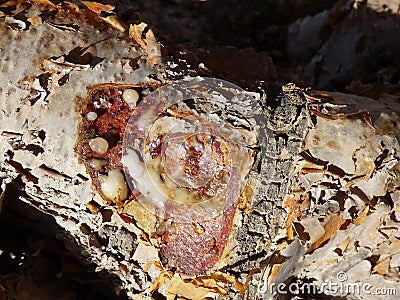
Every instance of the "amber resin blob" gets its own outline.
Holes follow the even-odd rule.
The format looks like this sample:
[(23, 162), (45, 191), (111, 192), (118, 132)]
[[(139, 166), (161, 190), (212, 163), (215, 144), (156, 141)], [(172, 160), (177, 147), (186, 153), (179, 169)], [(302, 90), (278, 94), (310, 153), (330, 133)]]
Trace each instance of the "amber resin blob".
[(258, 122), (264, 122), (261, 109), (250, 95), (235, 85), (222, 80), (207, 78), (196, 78), (191, 80), (180, 81), (161, 87), (143, 99), (130, 117), (125, 131), (122, 162), (128, 183), (136, 198), (140, 203), (163, 220), (167, 220), (173, 229), (164, 233), (161, 255), (166, 266), (187, 274), (200, 273), (212, 267), (221, 256), (231, 231), (239, 197), (245, 185), (247, 176), (253, 165), (255, 150), (260, 148), (260, 135)]
[(215, 79), (198, 79), (188, 81), (181, 81), (161, 87), (143, 99), (133, 113), (127, 125), (124, 138), (122, 163), (131, 189), (135, 192), (138, 201), (161, 218), (190, 223), (217, 217), (226, 209), (235, 204), (240, 194), (242, 183), (253, 162), (253, 150), (258, 142), (257, 133), (245, 119), (241, 119), (236, 126), (224, 119), (223, 114), (231, 112), (234, 117), (238, 115), (237, 109), (242, 109), (244, 103), (238, 96), (243, 95), (230, 83), (219, 81), (224, 87), (219, 86)]
[(153, 91), (148, 87), (124, 85), (100, 86), (91, 91), (82, 112), (83, 120), (77, 150), (85, 164), (97, 189), (106, 200), (121, 206), (130, 201), (135, 201), (158, 218), (158, 224), (152, 233), (160, 238), (159, 248), (161, 260), (165, 267), (189, 275), (198, 274), (212, 269), (221, 257), (228, 242), (240, 198), (257, 155), (259, 158), (268, 134), (261, 131), (266, 121), (260, 107), (250, 94), (230, 83), (219, 79), (197, 77), (193, 79), (178, 81), (158, 88)]

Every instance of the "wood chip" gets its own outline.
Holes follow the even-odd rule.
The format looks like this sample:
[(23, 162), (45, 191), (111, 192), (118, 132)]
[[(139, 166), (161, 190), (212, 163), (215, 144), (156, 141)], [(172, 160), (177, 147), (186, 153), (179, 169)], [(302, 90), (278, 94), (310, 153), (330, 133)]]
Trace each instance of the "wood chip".
[[(158, 64), (162, 63), (161, 49), (160, 45), (157, 41), (154, 34), (153, 30), (148, 28), (148, 24), (143, 22), (134, 25), (130, 25), (129, 31), (129, 35), (144, 49), (149, 58), (149, 62), (151, 67), (153, 67)], [(142, 37), (146, 29), (147, 31), (145, 34), (145, 38)]]

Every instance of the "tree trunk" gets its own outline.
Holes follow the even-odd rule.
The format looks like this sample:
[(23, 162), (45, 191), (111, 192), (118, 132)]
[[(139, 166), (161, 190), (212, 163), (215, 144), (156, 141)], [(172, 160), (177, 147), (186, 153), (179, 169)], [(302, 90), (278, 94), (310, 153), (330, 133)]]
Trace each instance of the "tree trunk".
[[(276, 76), (271, 60), (265, 55), (223, 48), (204, 56), (191, 53), (197, 66), (207, 61), (208, 68), (195, 67), (177, 55), (178, 49), (170, 46), (161, 65), (151, 52), (152, 37), (146, 34), (132, 35), (115, 19), (99, 12), (113, 9), (105, 6), (84, 8), (67, 3), (56, 5), (41, 1), (31, 3), (22, 1), (15, 6), (9, 1), (2, 10), (0, 52), (0, 141), (1, 166), (0, 173), (0, 197), (3, 206), (2, 237), (13, 239), (19, 228), (24, 238), (22, 247), (3, 241), (1, 251), (11, 257), (19, 253), (12, 263), (1, 263), (8, 268), (0, 276), (1, 292), (11, 298), (50, 299), (54, 293), (65, 293), (66, 299), (76, 299), (69, 293), (82, 294), (82, 285), (94, 284), (103, 288), (102, 294), (112, 297), (104, 286), (112, 287), (117, 293), (131, 299), (251, 299), (290, 298), (294, 292), (290, 283), (297, 284), (301, 298), (313, 297), (301, 288), (308, 285), (317, 294), (345, 297), (349, 299), (367, 299), (380, 288), (400, 293), (399, 278), (400, 257), (397, 249), (399, 245), (400, 171), (400, 108), (397, 96), (390, 95), (390, 88), (379, 90), (378, 98), (301, 89), (292, 84), (273, 87), (233, 74), (233, 78), (251, 90), (251, 94), (263, 109), (267, 122), (261, 125), (272, 134), (258, 162), (250, 172), (247, 192), (253, 191), (252, 197), (244, 195), (236, 210), (229, 241), (219, 262), (207, 272), (191, 276), (171, 271), (160, 259), (160, 245), (152, 235), (151, 216), (132, 213), (128, 221), (119, 207), (104, 200), (95, 188), (94, 183), (75, 151), (81, 119), (82, 102), (91, 86), (104, 83), (148, 85), (164, 85), (175, 79), (199, 75), (222, 76), (227, 65), (221, 66), (218, 54), (239, 58), (246, 65), (262, 63), (265, 80)], [(345, 287), (354, 284), (361, 287), (371, 286), (368, 291), (354, 292), (325, 287), (327, 282)], [(61, 251), (61, 262), (55, 267), (40, 261)], [(61, 281), (61, 277), (80, 283), (79, 287)], [(365, 94), (376, 95), (373, 90), (363, 87)], [(59, 245), (49, 241), (55, 237), (64, 243)], [(40, 268), (46, 269), (47, 275), (40, 277)], [(249, 75), (254, 67), (240, 70)], [(285, 283), (284, 291), (277, 289), (279, 283)], [(93, 289), (88, 297), (99, 294)]]

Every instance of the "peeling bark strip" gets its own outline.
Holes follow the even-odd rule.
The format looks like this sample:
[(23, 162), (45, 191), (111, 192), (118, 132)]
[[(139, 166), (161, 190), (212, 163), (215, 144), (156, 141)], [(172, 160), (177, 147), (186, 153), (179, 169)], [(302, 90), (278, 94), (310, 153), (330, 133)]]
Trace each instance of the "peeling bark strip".
[(161, 63), (162, 62), (161, 49), (160, 45), (157, 41), (154, 34), (152, 30), (146, 23), (142, 22), (136, 25), (131, 25), (129, 29), (129, 34), (146, 52), (148, 56), (150, 65), (152, 67)]

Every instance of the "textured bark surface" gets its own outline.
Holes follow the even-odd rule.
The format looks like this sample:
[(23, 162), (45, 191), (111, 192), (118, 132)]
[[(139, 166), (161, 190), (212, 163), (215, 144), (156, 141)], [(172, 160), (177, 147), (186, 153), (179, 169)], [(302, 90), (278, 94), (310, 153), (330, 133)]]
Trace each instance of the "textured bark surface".
[[(322, 287), (325, 282), (338, 282), (340, 272), (345, 272), (347, 283), (370, 284), (372, 293), (377, 288), (392, 288), (400, 294), (399, 274), (400, 168), (400, 110), (398, 88), (352, 85), (353, 92), (364, 96), (301, 89), (292, 84), (271, 87), (259, 80), (273, 80), (277, 75), (271, 60), (265, 53), (229, 48), (214, 48), (208, 53), (178, 46), (168, 46), (163, 64), (151, 68), (145, 42), (143, 50), (129, 35), (128, 29), (112, 18), (94, 12), (83, 6), (17, 1), (8, 1), (1, 6), (0, 33), (0, 201), (3, 207), (1, 232), (6, 242), (2, 242), (0, 293), (12, 299), (52, 299), (63, 290), (65, 299), (114, 298), (113, 289), (121, 298), (140, 299), (269, 299), (278, 297), (276, 289), (268, 288), (274, 283), (312, 283), (322, 294), (351, 299), (371, 299), (371, 294), (336, 292)], [(268, 120), (264, 126), (274, 135), (266, 146), (265, 155), (258, 160), (248, 180), (255, 185), (252, 200), (240, 202), (234, 221), (234, 227), (224, 256), (214, 269), (196, 277), (185, 277), (163, 268), (151, 233), (157, 221), (156, 217), (141, 209), (134, 203), (121, 212), (115, 205), (108, 205), (93, 188), (90, 178), (74, 151), (80, 118), (79, 106), (89, 87), (101, 83), (139, 84), (144, 83), (165, 84), (174, 79), (198, 75), (224, 77), (242, 84), (261, 105)], [(12, 242), (14, 230), (24, 237), (17, 248)], [(301, 292), (302, 299), (320, 296)], [(244, 68), (233, 67), (239, 59)], [(126, 211), (134, 221), (124, 218)], [(226, 57), (233, 57), (233, 62), (225, 62)], [(62, 253), (60, 258), (54, 258), (56, 253)]]

